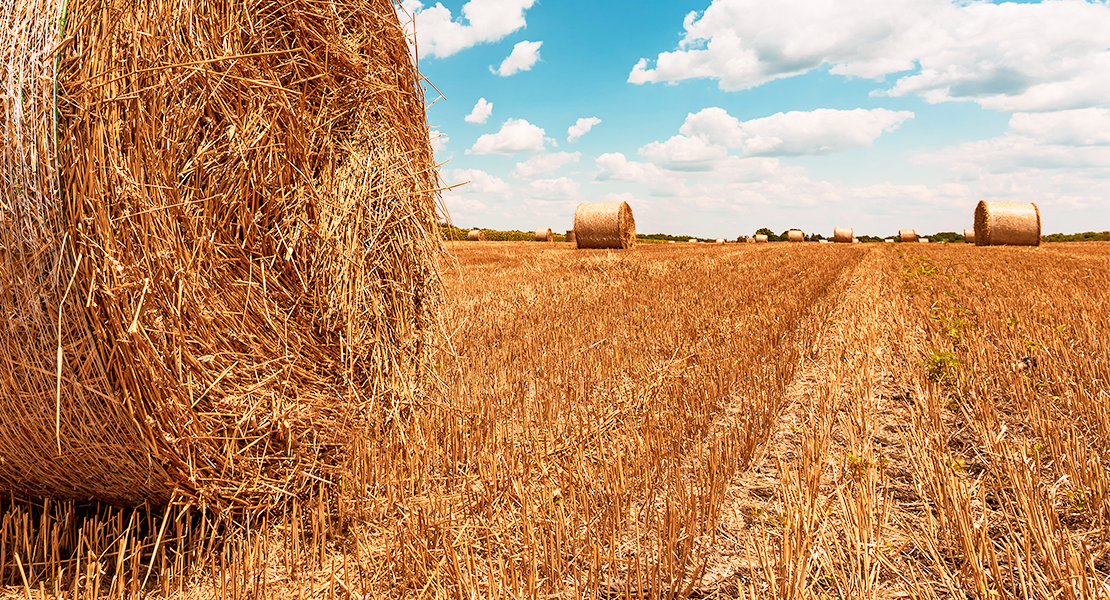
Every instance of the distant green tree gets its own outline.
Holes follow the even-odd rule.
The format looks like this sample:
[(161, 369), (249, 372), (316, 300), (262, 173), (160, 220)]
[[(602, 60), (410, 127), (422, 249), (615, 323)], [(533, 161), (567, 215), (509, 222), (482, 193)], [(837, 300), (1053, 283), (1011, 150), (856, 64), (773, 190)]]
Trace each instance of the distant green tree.
[(1043, 241), (1052, 242), (1094, 241), (1110, 241), (1110, 231), (1105, 231), (1101, 232), (1088, 232), (1072, 234), (1068, 234), (1056, 233), (1043, 236)]
[(944, 242), (955, 243), (957, 242), (961, 243), (965, 241), (964, 235), (954, 232), (940, 232), (928, 237), (933, 242)]
[(779, 237), (775, 234), (768, 228), (761, 228), (756, 231), (756, 235), (767, 235), (769, 241), (779, 241)]

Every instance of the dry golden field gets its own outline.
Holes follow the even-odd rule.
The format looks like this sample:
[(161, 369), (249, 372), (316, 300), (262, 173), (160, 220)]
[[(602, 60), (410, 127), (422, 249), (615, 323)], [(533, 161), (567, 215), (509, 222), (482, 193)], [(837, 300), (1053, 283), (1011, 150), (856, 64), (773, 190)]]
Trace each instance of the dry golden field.
[[(1020, 248), (933, 244), (643, 244), (630, 251), (574, 251), (566, 243), (448, 243), (444, 336), (435, 368), (437, 393), (395, 410), (366, 450), (369, 466), (349, 483), (371, 488), (371, 500), (355, 504), (340, 492), (235, 533), (196, 530), (197, 516), (104, 510), (95, 519), (69, 508), (8, 503), (0, 527), (0, 571), (11, 597), (336, 598), (1014, 598), (1110, 598), (1110, 244), (1076, 243)], [(83, 517), (77, 539), (57, 537)]]

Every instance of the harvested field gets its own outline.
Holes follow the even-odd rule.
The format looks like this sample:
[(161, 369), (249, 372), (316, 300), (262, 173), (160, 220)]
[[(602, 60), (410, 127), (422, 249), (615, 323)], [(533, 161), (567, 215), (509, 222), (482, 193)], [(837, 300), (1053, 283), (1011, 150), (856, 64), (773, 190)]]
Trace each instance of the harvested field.
[(476, 598), (1110, 598), (1110, 243), (1044, 243), (1040, 248), (933, 244), (637, 245), (634, 251), (577, 250), (564, 244), (447, 243), (455, 259), (443, 274), (447, 330), (434, 359), (439, 391), (406, 408), (360, 478), (368, 493), (298, 504), (233, 536), (211, 541), (215, 515), (103, 510), (95, 515), (57, 506), (7, 504), (0, 529), (0, 572), (12, 598), (64, 589), (69, 597), (112, 596), (146, 589), (153, 597)]

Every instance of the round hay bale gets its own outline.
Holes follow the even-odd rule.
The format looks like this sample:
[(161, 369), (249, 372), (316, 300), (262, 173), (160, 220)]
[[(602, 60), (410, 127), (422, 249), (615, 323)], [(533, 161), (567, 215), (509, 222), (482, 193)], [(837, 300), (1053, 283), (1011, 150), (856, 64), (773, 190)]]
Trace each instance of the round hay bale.
[(698, 243), (698, 239), (696, 238), (690, 238), (686, 240), (689, 243)]
[(720, 244), (724, 244), (725, 242), (726, 241), (722, 238), (716, 238), (715, 241), (715, 243)]
[(765, 234), (756, 234), (754, 240), (755, 238), (755, 242), (760, 243), (764, 243), (768, 242), (769, 237)]
[(853, 236), (852, 243), (861, 243), (859, 239), (854, 237)]
[(787, 242), (805, 242), (804, 234), (801, 230), (792, 229), (787, 232)]
[(674, 244), (677, 243), (673, 240), (669, 240), (668, 243), (670, 244)]
[(1000, 201), (987, 201), (981, 200), (975, 208), (974, 237), (976, 246), (1008, 245), (1031, 246), (1039, 246), (1041, 242), (1041, 221), (1038, 207), (1033, 203), (1020, 203)]
[(576, 207), (574, 226), (578, 248), (597, 249), (630, 249), (635, 246), (636, 238), (635, 222), (632, 211), (627, 202), (604, 202), (600, 203), (581, 203)]
[(965, 243), (970, 243), (975, 244), (975, 230), (972, 228), (964, 228), (963, 233)]
[(818, 239), (818, 243), (826, 244), (830, 243), (829, 240), (823, 238), (819, 240)]
[(905, 229), (903, 230), (899, 230), (898, 235), (900, 242), (917, 242), (917, 235), (914, 229)]
[(551, 228), (540, 228), (535, 231), (535, 241), (540, 242), (550, 242), (554, 241), (554, 236)]
[(745, 241), (747, 243), (754, 243), (756, 242), (755, 238), (751, 237), (747, 237)]
[(486, 237), (483, 231), (479, 229), (475, 229), (468, 232), (468, 236), (467, 237), (468, 241), (486, 241)]
[(265, 511), (292, 497), (306, 498), (325, 481), (354, 488), (353, 473), (369, 473), (368, 457), (377, 456), (367, 432), (388, 432), (400, 408), (423, 396), (440, 315), (437, 270), (443, 248), (436, 221), (437, 181), (420, 80), (391, 0), (345, 0), (333, 4), (298, 0), (282, 3), (170, 3), (10, 0), (0, 32), (0, 77), (7, 100), (0, 103), (0, 168), (6, 183), (0, 187), (0, 344), (6, 360), (0, 361), (0, 495), (96, 501), (120, 505), (191, 503), (215, 511)]
[(894, 243), (894, 239), (892, 238), (887, 238), (883, 240), (886, 243)]
[(851, 243), (854, 238), (853, 228), (834, 228), (834, 236), (833, 240), (838, 243)]
[(918, 239), (918, 243), (930, 243), (930, 240), (927, 238), (923, 238), (925, 237)]
[(566, 242), (572, 245), (577, 245), (575, 231), (572, 229), (566, 231), (566, 237), (565, 235)]

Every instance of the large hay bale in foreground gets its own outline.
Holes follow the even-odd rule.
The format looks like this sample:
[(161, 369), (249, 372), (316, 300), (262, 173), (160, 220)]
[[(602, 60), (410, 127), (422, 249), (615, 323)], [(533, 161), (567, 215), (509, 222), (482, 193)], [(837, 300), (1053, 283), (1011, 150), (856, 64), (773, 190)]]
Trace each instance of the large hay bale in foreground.
[(833, 241), (839, 243), (851, 243), (854, 238), (854, 232), (852, 228), (834, 228), (834, 236)]
[(1039, 246), (1041, 242), (1041, 219), (1036, 204), (981, 200), (975, 208), (974, 234), (975, 244), (979, 246), (1006, 245)]
[(540, 242), (550, 242), (554, 241), (554, 236), (551, 228), (540, 228), (535, 231), (535, 241)]
[(421, 391), (438, 314), (437, 260), (442, 250), (435, 217), (437, 180), (417, 71), (390, 0), (156, 3), (120, 1), (9, 0), (0, 32), (0, 77), (8, 96), (0, 107), (0, 168), (7, 183), (0, 187), (0, 441), (0, 495), (103, 501), (118, 504), (194, 502), (215, 510), (259, 511), (313, 491), (323, 480), (338, 484), (372, 450), (361, 432), (384, 427)]
[(963, 233), (965, 243), (975, 243), (975, 230), (972, 228), (964, 228)]
[(636, 239), (635, 223), (632, 211), (627, 202), (604, 202), (602, 203), (583, 203), (578, 205), (575, 212), (574, 229), (578, 248), (591, 248), (630, 249), (635, 245)]
[(804, 233), (800, 230), (792, 229), (787, 232), (787, 242), (805, 242)]
[(479, 229), (475, 229), (468, 232), (467, 237), (468, 241), (486, 241), (486, 237), (483, 231)]
[(899, 230), (898, 234), (900, 242), (906, 242), (911, 243), (917, 241), (917, 235), (914, 229), (905, 229), (903, 230)]

